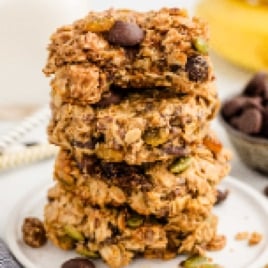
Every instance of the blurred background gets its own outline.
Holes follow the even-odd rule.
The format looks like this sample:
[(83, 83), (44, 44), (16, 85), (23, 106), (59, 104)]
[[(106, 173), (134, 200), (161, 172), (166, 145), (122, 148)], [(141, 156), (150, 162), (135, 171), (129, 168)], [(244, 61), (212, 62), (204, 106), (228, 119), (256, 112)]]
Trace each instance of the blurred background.
[(22, 0), (0, 0), (0, 33), (1, 37), (0, 48), (0, 72), (1, 70), (0, 81), (1, 86), (0, 93), (0, 109), (3, 116), (17, 116), (17, 113), (23, 113), (22, 107), (26, 113), (38, 106), (48, 102), (49, 96), (49, 80), (44, 77), (42, 70), (44, 64), (47, 56), (46, 47), (48, 43), (50, 34), (60, 25), (71, 22), (79, 17), (84, 15), (90, 6), (87, 0), (48, 0), (44, 1), (40, 0), (28, 0), (27, 3)]
[[(188, 9), (192, 15), (197, 13), (209, 21), (212, 33), (211, 40), (212, 47), (222, 56), (218, 56), (212, 51), (212, 58), (215, 66), (219, 91), (222, 98), (230, 93), (241, 90), (242, 86), (251, 75), (250, 66), (247, 66), (247, 62), (240, 63), (239, 59), (235, 59), (235, 56), (240, 54), (238, 50), (248, 45), (246, 40), (242, 40), (237, 47), (224, 37), (233, 29), (231, 39), (236, 35), (238, 40), (240, 37), (239, 32), (235, 32), (238, 23), (248, 24), (238, 12), (228, 12), (224, 13), (224, 7), (229, 11), (230, 6), (219, 6), (225, 2), (236, 4), (243, 5), (245, 1), (233, 0), (232, 1), (226, 0), (179, 0), (175, 1), (169, 0), (147, 1), (135, 0), (137, 1), (107, 0), (103, 1), (85, 0), (28, 0), (27, 3), (22, 0), (0, 0), (0, 33), (1, 37), (0, 48), (0, 82), (1, 86), (0, 93), (0, 118), (6, 117), (10, 119), (23, 115), (48, 102), (49, 98), (49, 79), (45, 78), (42, 71), (47, 56), (46, 47), (49, 41), (50, 34), (59, 26), (63, 24), (67, 24), (80, 17), (85, 15), (89, 9), (101, 10), (112, 6), (132, 8), (141, 10), (145, 10), (157, 8), (164, 6), (183, 7)], [(239, 18), (231, 22), (229, 18), (230, 13)], [(250, 60), (250, 52), (243, 58)], [(229, 51), (232, 58), (228, 57)], [(256, 32), (252, 31), (253, 37)], [(229, 50), (234, 48), (234, 52)], [(236, 64), (228, 63), (231, 61)], [(251, 48), (249, 45), (249, 52)]]

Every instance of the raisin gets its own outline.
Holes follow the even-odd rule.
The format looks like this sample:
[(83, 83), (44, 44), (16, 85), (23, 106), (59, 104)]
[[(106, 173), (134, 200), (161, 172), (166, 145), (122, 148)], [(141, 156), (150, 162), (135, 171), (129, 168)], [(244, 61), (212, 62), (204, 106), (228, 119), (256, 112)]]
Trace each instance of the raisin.
[(25, 218), (22, 228), (23, 238), (24, 242), (28, 245), (34, 248), (37, 248), (42, 246), (46, 243), (47, 239), (46, 234), (43, 223), (37, 218), (31, 217), (27, 218)]
[(189, 150), (181, 146), (177, 146), (170, 144), (168, 144), (164, 146), (163, 149), (164, 152), (170, 155), (173, 155), (179, 157), (183, 157), (189, 155)]
[(204, 57), (197, 55), (188, 57), (186, 65), (186, 71), (188, 72), (188, 76), (191, 81), (198, 82), (203, 82), (207, 80), (208, 80), (208, 64)]
[(217, 194), (216, 199), (217, 197), (215, 204), (216, 205), (220, 204), (221, 203), (226, 200), (226, 199), (228, 196), (229, 192), (228, 190), (222, 191), (221, 190), (217, 190)]
[(110, 91), (105, 94), (104, 94), (99, 102), (94, 105), (97, 107), (104, 108), (109, 106), (113, 104), (119, 104), (121, 101), (123, 97), (123, 95), (113, 91)]

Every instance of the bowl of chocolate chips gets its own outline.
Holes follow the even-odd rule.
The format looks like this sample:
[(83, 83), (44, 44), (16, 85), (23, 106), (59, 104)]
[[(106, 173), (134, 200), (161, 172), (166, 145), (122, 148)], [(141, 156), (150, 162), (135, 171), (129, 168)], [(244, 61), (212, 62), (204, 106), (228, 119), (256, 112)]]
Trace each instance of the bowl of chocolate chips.
[(242, 161), (250, 167), (261, 172), (268, 174), (268, 72), (257, 72), (246, 85), (241, 94), (234, 96), (223, 103), (220, 113), (223, 125), (224, 126), (230, 140)]

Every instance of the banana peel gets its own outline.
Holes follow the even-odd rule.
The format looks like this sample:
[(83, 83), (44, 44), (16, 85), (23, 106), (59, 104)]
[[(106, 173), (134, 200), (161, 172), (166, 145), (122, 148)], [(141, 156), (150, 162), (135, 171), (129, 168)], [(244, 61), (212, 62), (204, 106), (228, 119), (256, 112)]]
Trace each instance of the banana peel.
[(196, 9), (196, 15), (207, 21), (209, 25), (211, 34), (211, 39), (210, 43), (211, 47), (215, 52), (236, 64), (255, 71), (260, 70), (268, 70), (268, 5), (256, 4), (258, 5), (252, 5), (246, 1), (238, 0), (201, 0)]

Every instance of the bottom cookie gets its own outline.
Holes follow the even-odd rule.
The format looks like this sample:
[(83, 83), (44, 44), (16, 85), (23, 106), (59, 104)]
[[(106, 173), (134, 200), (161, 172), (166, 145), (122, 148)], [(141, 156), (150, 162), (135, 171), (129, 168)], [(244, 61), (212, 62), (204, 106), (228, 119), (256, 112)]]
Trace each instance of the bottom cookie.
[(45, 226), (48, 238), (57, 246), (66, 250), (71, 249), (75, 249), (77, 253), (92, 258), (101, 258), (111, 267), (115, 268), (125, 266), (135, 257), (141, 256), (151, 258), (159, 258), (168, 259), (184, 253), (204, 255), (207, 245), (216, 237), (217, 220), (217, 216), (211, 215), (205, 218), (193, 215), (187, 219), (188, 223), (182, 224), (183, 219), (179, 216), (171, 218), (156, 218), (152, 216), (143, 216), (135, 213), (127, 207), (113, 208), (114, 207), (98, 208), (89, 205), (85, 205), (81, 199), (58, 187), (50, 188), (48, 195), (49, 201), (45, 208)]

